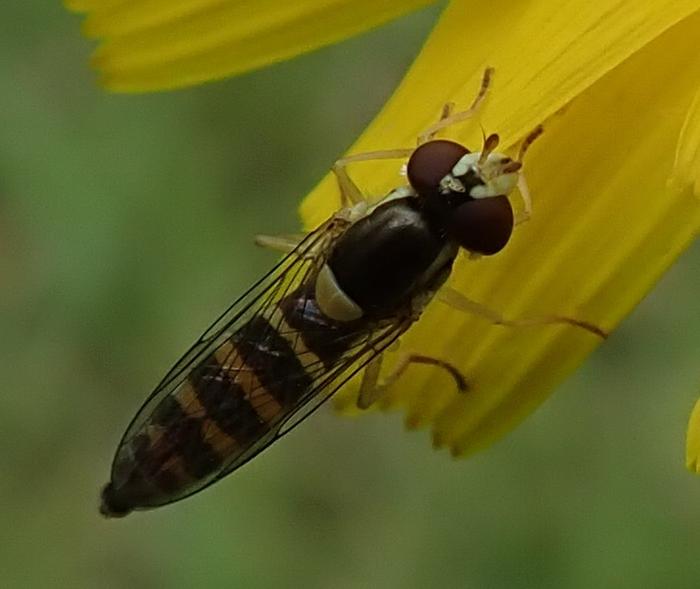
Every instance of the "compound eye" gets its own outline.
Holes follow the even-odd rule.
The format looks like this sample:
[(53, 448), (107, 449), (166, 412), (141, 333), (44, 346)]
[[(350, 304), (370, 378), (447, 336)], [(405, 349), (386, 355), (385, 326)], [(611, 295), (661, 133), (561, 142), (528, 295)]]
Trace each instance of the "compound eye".
[(505, 195), (464, 202), (452, 212), (450, 227), (450, 234), (462, 247), (471, 252), (487, 255), (492, 255), (503, 249), (509, 240), (513, 229), (514, 219), (512, 207)]
[(407, 176), (412, 187), (420, 194), (424, 195), (438, 192), (441, 180), (450, 173), (454, 165), (470, 150), (455, 142), (447, 140), (434, 140), (421, 145), (411, 154), (407, 166)]

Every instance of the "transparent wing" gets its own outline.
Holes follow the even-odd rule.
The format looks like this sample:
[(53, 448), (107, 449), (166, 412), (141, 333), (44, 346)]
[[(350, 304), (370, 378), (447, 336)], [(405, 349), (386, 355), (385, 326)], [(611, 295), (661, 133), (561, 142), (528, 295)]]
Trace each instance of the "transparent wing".
[(408, 327), (409, 323), (398, 321), (355, 334), (359, 341), (352, 346), (333, 369), (328, 371), (317, 370), (313, 385), (303, 397), (281, 414), (266, 434), (231, 460), (209, 484), (226, 476), (253, 458), (271, 444), (290, 432), (317, 409), (339, 389), (365, 367), (371, 360), (391, 345)]
[(128, 441), (161, 402), (180, 387), (193, 368), (219, 348), (238, 327), (245, 324), (248, 319), (256, 314), (264, 314), (276, 298), (280, 298), (292, 287), (294, 282), (302, 282), (316, 266), (322, 265), (324, 258), (322, 251), (332, 244), (335, 236), (329, 222), (308, 235), (294, 250), (279, 261), (274, 267), (228, 307), (184, 354), (166, 374), (146, 400), (129, 425), (121, 441), (121, 445)]
[[(216, 430), (220, 428), (236, 432), (237, 445), (222, 452), (224, 457), (169, 497), (168, 502), (177, 501), (198, 491), (233, 471), (288, 432), (313, 411), (375, 356), (391, 344), (411, 323), (404, 318), (377, 323), (359, 320), (349, 324), (337, 324), (331, 330), (314, 305), (312, 288), (305, 288), (323, 265), (332, 246), (348, 225), (331, 220), (309, 235), (289, 254), (227, 309), (168, 372), (134, 417), (121, 441), (112, 466), (112, 478), (118, 476), (120, 456), (127, 454), (133, 458), (135, 438), (153, 430), (158, 416), (169, 415), (158, 428), (162, 444), (170, 453), (191, 454), (217, 439)], [(322, 337), (325, 351), (339, 351), (330, 361), (304, 348), (304, 339)], [(294, 316), (302, 323), (290, 325), (281, 309), (286, 300), (295, 304)], [(283, 354), (273, 362), (269, 358), (280, 350), (279, 338), (294, 351), (294, 363)], [(232, 406), (231, 386), (240, 386), (246, 389), (245, 401)], [(167, 469), (167, 459), (153, 467)], [(201, 402), (202, 397), (212, 401), (205, 408)], [(195, 436), (191, 428), (195, 421), (199, 424)], [(191, 456), (194, 461), (206, 462), (203, 457)], [(257, 373), (262, 373), (265, 382), (259, 382)], [(188, 387), (197, 392), (187, 397)], [(297, 370), (300, 362), (304, 371)]]

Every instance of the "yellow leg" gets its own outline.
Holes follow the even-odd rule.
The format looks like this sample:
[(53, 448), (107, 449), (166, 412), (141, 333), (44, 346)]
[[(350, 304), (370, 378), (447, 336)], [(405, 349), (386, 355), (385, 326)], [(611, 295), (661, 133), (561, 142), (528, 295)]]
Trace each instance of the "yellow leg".
[(515, 218), (514, 223), (516, 225), (522, 224), (530, 219), (532, 210), (532, 202), (528, 186), (525, 177), (522, 172), (520, 172), (517, 185), (523, 204), (523, 211)]
[(391, 386), (398, 380), (411, 364), (426, 364), (439, 367), (447, 371), (453, 378), (460, 392), (466, 391), (468, 387), (466, 379), (457, 367), (446, 361), (426, 355), (410, 353), (402, 356), (392, 371), (380, 383), (379, 376), (383, 359), (383, 355), (378, 356), (369, 363), (364, 372), (357, 403), (358, 408), (365, 409), (369, 407), (380, 398), (386, 391)]
[(291, 234), (269, 235), (260, 234), (255, 236), (255, 244), (262, 247), (285, 253), (289, 253), (293, 251), (306, 236), (302, 234)]
[[(366, 200), (361, 191), (350, 177), (346, 169), (348, 165), (356, 162), (408, 158), (414, 150), (413, 148), (399, 148), (361, 153), (346, 156), (337, 160), (332, 166), (332, 170), (336, 177), (341, 195), (341, 205), (346, 208)], [(469, 119), (477, 113), (487, 94), (494, 68), (487, 68), (484, 72), (480, 89), (470, 107), (466, 110), (454, 113), (454, 103), (448, 103), (444, 105), (439, 120), (419, 135), (417, 143), (420, 145), (432, 139), (440, 131), (456, 123)]]
[(452, 112), (454, 104), (448, 103), (443, 108), (442, 115), (437, 122), (426, 129), (418, 138), (418, 146), (433, 139), (438, 132), (448, 127), (471, 118), (477, 113), (486, 97), (490, 86), (494, 70), (493, 68), (486, 68), (483, 75), (481, 85), (477, 95), (468, 109), (454, 113)]
[(444, 285), (437, 294), (438, 300), (460, 311), (481, 317), (494, 324), (512, 327), (524, 327), (553, 324), (565, 324), (583, 329), (603, 339), (608, 338), (608, 332), (590, 322), (566, 316), (555, 315), (514, 320), (507, 319), (497, 311), (470, 299), (454, 289)]
[(332, 170), (336, 177), (341, 195), (341, 205), (344, 207), (350, 207), (366, 200), (361, 191), (347, 173), (347, 166), (353, 163), (365, 161), (371, 161), (389, 159), (401, 159), (409, 157), (413, 150), (412, 148), (398, 148), (400, 149), (385, 150), (360, 153), (347, 156), (339, 159), (332, 165)]

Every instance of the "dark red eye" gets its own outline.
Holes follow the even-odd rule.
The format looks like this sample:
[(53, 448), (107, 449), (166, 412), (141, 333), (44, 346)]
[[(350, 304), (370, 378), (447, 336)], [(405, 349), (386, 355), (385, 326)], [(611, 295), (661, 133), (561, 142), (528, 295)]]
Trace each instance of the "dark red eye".
[(512, 207), (506, 196), (495, 196), (466, 202), (457, 207), (452, 214), (450, 224), (450, 234), (461, 246), (471, 252), (487, 255), (495, 254), (505, 247), (512, 233), (514, 220)]
[(420, 194), (426, 195), (437, 192), (441, 181), (452, 169), (459, 159), (469, 152), (467, 148), (455, 142), (446, 140), (432, 140), (418, 147), (411, 155), (407, 167), (407, 176), (412, 187)]

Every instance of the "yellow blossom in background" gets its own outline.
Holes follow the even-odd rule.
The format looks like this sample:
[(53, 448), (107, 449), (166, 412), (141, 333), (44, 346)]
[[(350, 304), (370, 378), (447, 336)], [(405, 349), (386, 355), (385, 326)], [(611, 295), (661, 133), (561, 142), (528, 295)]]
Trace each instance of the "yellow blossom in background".
[[(417, 135), (437, 118), (446, 101), (467, 107), (486, 65), (496, 68), (493, 86), (476, 123), (462, 123), (443, 134), (478, 150), (482, 131), (500, 133), (503, 148), (514, 147), (534, 125), (542, 123), (546, 131), (527, 154), (524, 170), (534, 199), (533, 219), (517, 228), (507, 249), (492, 258), (459, 261), (449, 285), (513, 319), (566, 313), (612, 331), (697, 235), (700, 223), (700, 0), (610, 0), (594, 3), (577, 0), (491, 3), (455, 0), (449, 3), (424, 48), (392, 98), (349, 153), (414, 146)], [(70, 7), (87, 11), (86, 32), (103, 40), (93, 60), (108, 88), (121, 91), (157, 90), (182, 86), (249, 70), (354, 34), (428, 2), (305, 1), (300, 3), (185, 0), (175, 3), (158, 0), (70, 0)], [(459, 395), (449, 377), (429, 367), (413, 367), (381, 402), (382, 409), (402, 408), (410, 427), (431, 426), (435, 443), (461, 456), (483, 448), (517, 425), (601, 342), (589, 333), (567, 326), (542, 326), (516, 329), (494, 326), (434, 302), (402, 341), (402, 349), (433, 355), (456, 363), (469, 378), (470, 392)], [(356, 163), (349, 171), (370, 196), (380, 196), (404, 180), (398, 174), (401, 162)], [(339, 206), (338, 189), (330, 175), (302, 202), (301, 215), (307, 228), (315, 227)], [(352, 409), (356, 389), (349, 387), (335, 396), (339, 407)], [(691, 421), (688, 449), (697, 455), (700, 417)]]
[(346, 38), (431, 3), (427, 0), (298, 0), (291, 2), (275, 0), (65, 0), (70, 9), (89, 12), (83, 28), (86, 35), (103, 39), (93, 58), (93, 64), (100, 71), (102, 83), (109, 89), (119, 91), (151, 91), (185, 86), (240, 73), (309, 51)]

